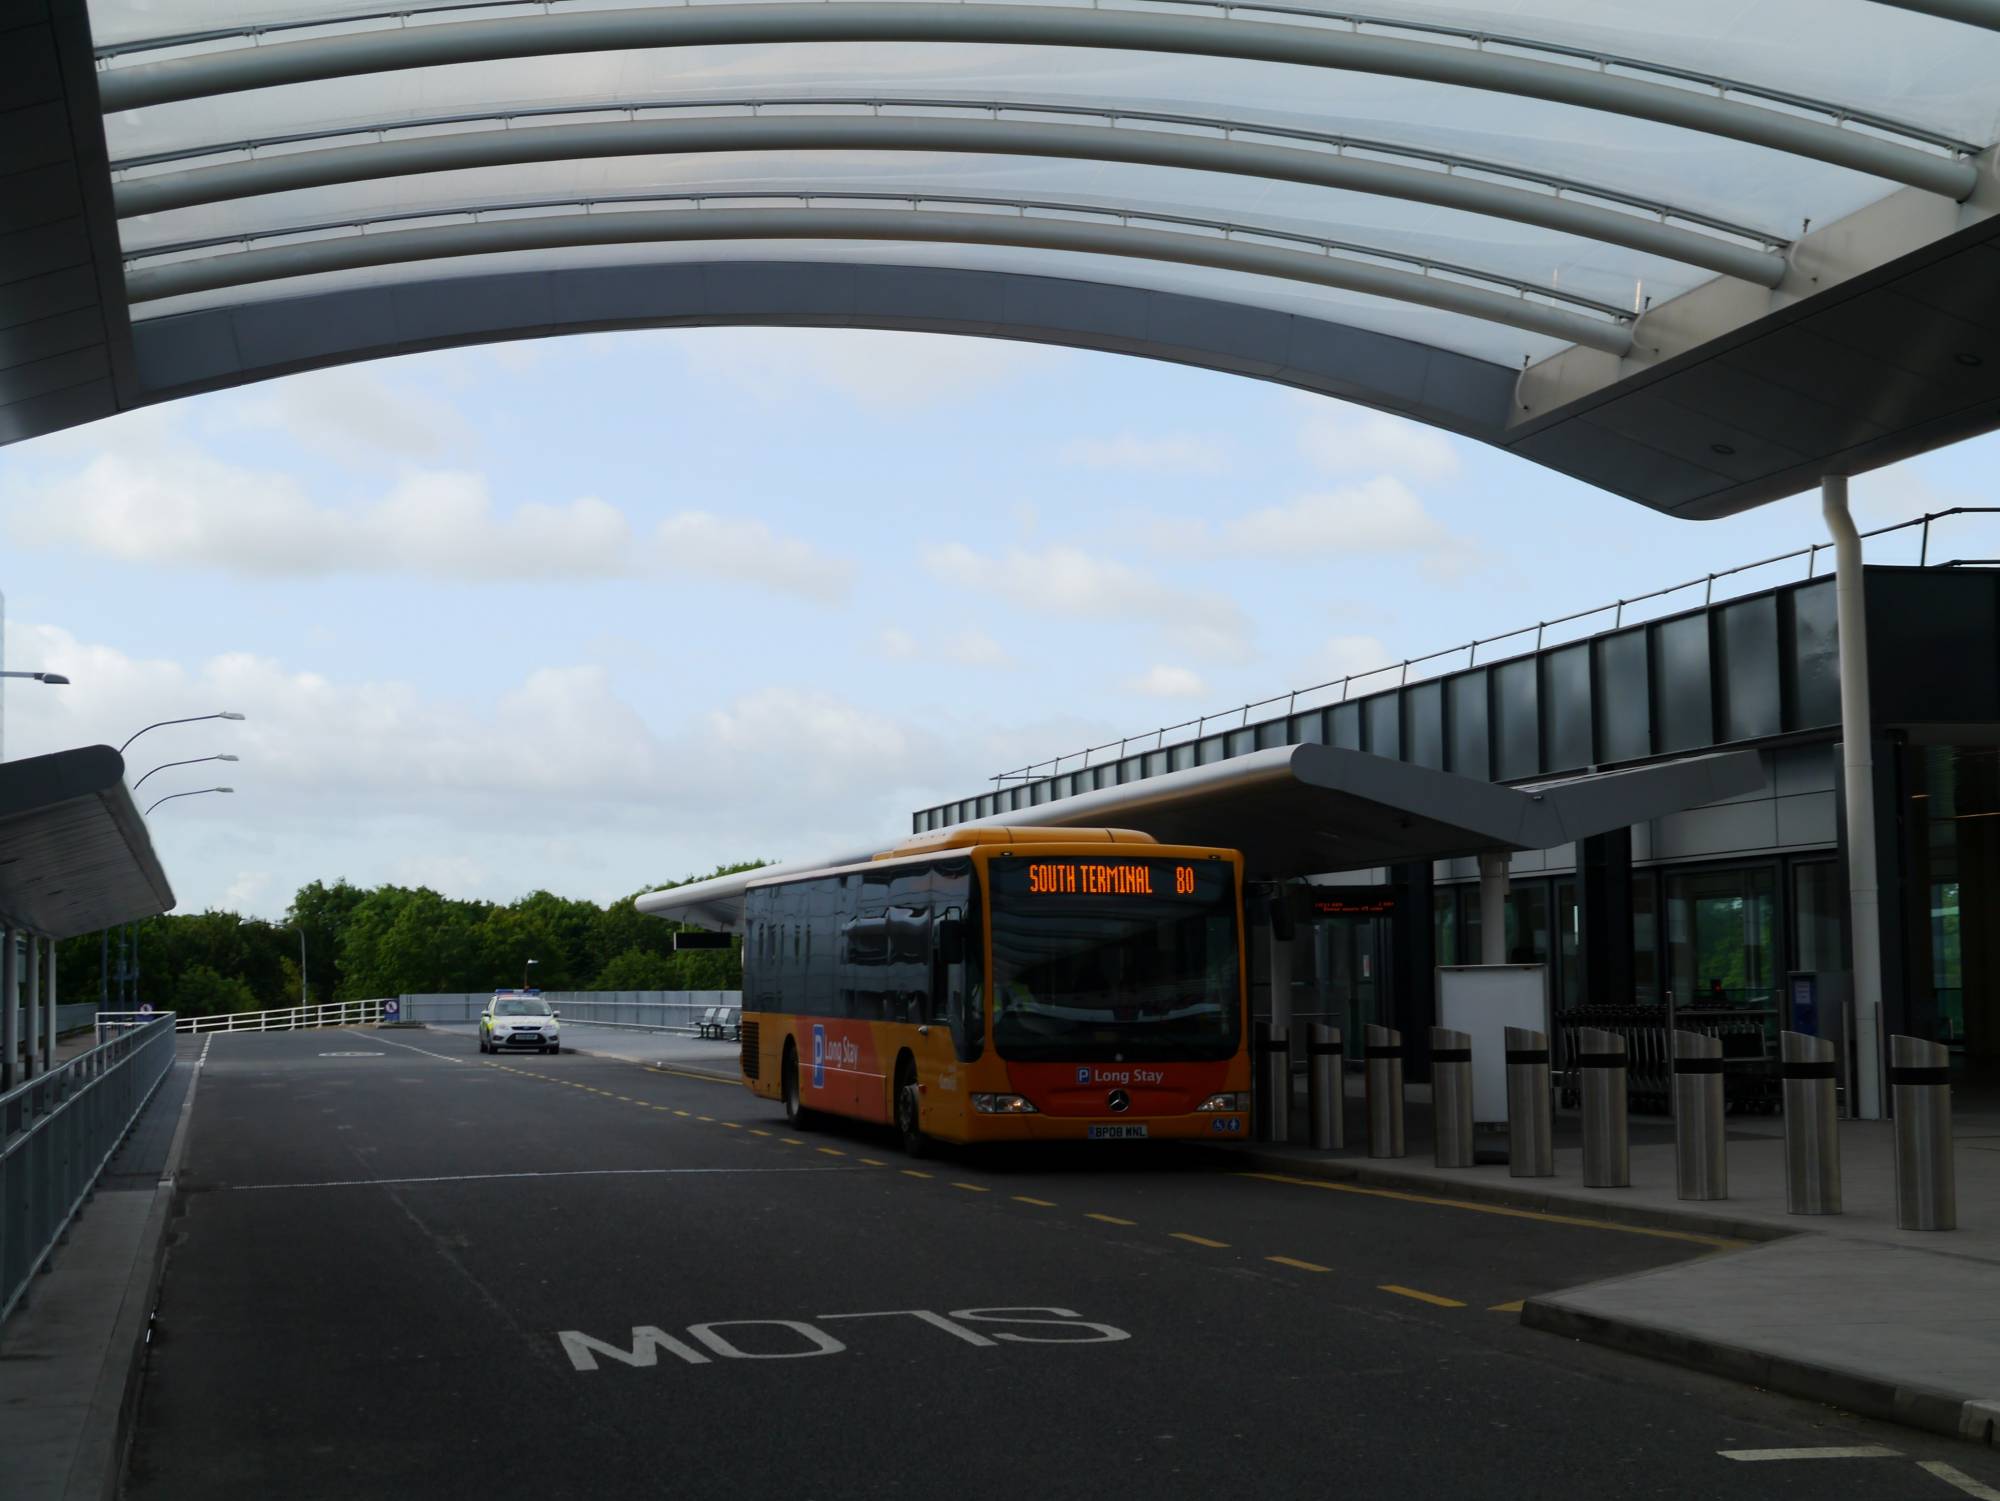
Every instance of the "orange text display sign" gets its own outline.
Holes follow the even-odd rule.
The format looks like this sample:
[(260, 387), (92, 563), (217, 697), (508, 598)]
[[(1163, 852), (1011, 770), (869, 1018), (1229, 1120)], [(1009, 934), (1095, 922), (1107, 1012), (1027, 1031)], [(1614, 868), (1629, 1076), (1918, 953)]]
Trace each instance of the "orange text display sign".
[[(1078, 860), (1029, 862), (1027, 869), (1029, 895), (1124, 895), (1147, 896), (1165, 893), (1165, 869), (1156, 872), (1153, 864), (1141, 862), (1124, 863)], [(1192, 865), (1175, 865), (1172, 870), (1172, 894), (1187, 896), (1196, 893), (1196, 873)]]

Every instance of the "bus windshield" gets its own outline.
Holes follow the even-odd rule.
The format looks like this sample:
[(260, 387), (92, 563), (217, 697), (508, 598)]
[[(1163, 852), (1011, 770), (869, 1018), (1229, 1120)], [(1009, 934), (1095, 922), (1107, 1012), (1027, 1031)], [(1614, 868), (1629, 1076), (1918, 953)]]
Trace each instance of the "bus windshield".
[(995, 859), (990, 866), (994, 978), (993, 1035), (999, 1054), (1012, 1059), (1143, 1060), (1224, 1058), (1238, 1049), (1240, 1031), (1237, 914), (1232, 866), (1227, 860), (1064, 856)]

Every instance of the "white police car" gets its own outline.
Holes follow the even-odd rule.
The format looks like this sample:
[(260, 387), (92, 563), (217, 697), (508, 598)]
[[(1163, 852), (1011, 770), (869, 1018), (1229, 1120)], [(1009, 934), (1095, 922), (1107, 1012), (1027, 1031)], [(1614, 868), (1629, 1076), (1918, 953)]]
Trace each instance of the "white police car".
[(479, 1022), (479, 1046), (482, 1053), (530, 1048), (539, 1052), (560, 1053), (559, 1015), (537, 992), (495, 992)]

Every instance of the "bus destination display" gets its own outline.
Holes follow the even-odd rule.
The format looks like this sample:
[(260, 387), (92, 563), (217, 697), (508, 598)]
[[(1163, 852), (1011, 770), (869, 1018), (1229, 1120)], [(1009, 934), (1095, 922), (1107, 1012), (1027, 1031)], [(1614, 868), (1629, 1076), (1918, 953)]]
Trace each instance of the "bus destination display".
[(1194, 895), (1198, 886), (1194, 866), (1179, 863), (1172, 868), (1172, 893), (1165, 890), (1166, 870), (1148, 862), (1113, 863), (1083, 860), (1031, 861), (1027, 867), (1029, 894), (1042, 895), (1102, 894), (1107, 895)]

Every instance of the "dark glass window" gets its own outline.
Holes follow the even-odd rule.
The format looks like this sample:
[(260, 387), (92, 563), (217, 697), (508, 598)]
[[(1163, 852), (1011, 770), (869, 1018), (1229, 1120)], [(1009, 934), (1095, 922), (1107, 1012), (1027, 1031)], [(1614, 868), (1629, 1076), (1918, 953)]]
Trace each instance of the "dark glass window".
[(1195, 765), (1196, 747), (1193, 742), (1184, 742), (1169, 748), (1170, 765), (1172, 770), (1178, 771), (1191, 768)]
[(1495, 665), (1491, 670), (1496, 770), (1498, 780), (1514, 780), (1535, 775), (1541, 770), (1537, 663), (1531, 657)]
[(1716, 675), (1720, 683), (1723, 720), (1721, 737), (1725, 742), (1779, 734), (1782, 725), (1778, 633), (1778, 601), (1773, 595), (1726, 604), (1717, 611)]
[(1288, 724), (1286, 720), (1280, 719), (1261, 723), (1253, 727), (1256, 748), (1261, 749), (1270, 748), (1287, 744)]
[(1331, 743), (1338, 748), (1357, 750), (1361, 749), (1361, 705), (1357, 702), (1346, 702), (1335, 706), (1328, 711)]
[(1372, 754), (1393, 758), (1401, 755), (1400, 721), (1400, 693), (1391, 692), (1377, 695), (1362, 701), (1366, 738), (1365, 749)]
[(1601, 758), (1608, 763), (1643, 758), (1652, 753), (1652, 722), (1646, 629), (1642, 627), (1601, 638), (1595, 645), (1596, 661), (1595, 699), (1599, 707), (1599, 741)]
[(1709, 616), (1705, 613), (1654, 624), (1655, 693), (1659, 751), (1666, 752), (1706, 746), (1714, 743), (1710, 666)]
[(1170, 768), (1170, 752), (1156, 749), (1148, 752), (1143, 757), (1144, 775), (1148, 778), (1165, 774)]
[(1206, 736), (1197, 743), (1197, 763), (1204, 765), (1216, 763), (1225, 758), (1228, 753), (1225, 748), (1225, 737), (1219, 734)]
[(1786, 728), (1794, 730), (1840, 723), (1838, 644), (1835, 584), (1829, 580), (1794, 590), (1789, 595), (1791, 622), (1791, 691)]
[(1256, 733), (1255, 729), (1246, 727), (1229, 732), (1226, 738), (1226, 755), (1231, 758), (1248, 754), (1257, 748)]
[(1491, 779), (1487, 693), (1487, 675), (1483, 670), (1457, 675), (1446, 680), (1449, 732), (1449, 770), (1480, 780)]
[(1291, 743), (1326, 743), (1326, 711), (1316, 710), (1292, 716), (1289, 736)]
[(1581, 643), (1547, 653), (1542, 659), (1542, 702), (1547, 771), (1579, 770), (1593, 764), (1589, 652), (1588, 644)]
[[(1132, 1062), (1229, 1057), (1240, 1039), (1240, 980), (1233, 868), (1222, 860), (1064, 858), (1056, 861), (1015, 856), (990, 865), (994, 978), (993, 1031), (998, 1050), (1008, 1058)], [(1120, 891), (1069, 890), (1060, 879), (1051, 891), (1042, 873), (1057, 865), (1144, 874), (1144, 891), (1130, 874), (1120, 876)]]
[(1443, 690), (1441, 682), (1431, 681), (1411, 687), (1403, 695), (1403, 743), (1407, 751), (1407, 759), (1416, 764), (1434, 769), (1444, 769), (1443, 717)]

